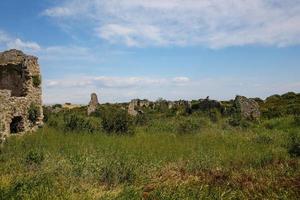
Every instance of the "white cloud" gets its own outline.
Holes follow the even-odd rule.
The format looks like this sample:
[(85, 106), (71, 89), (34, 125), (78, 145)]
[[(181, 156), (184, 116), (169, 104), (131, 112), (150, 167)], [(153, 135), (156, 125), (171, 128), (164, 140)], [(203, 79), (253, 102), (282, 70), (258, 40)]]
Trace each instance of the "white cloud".
[(88, 76), (79, 76), (81, 77), (75, 76), (77, 77), (68, 77), (63, 79), (57, 80), (46, 80), (46, 86), (49, 87), (84, 87), (92, 85), (96, 86), (100, 88), (138, 88), (150, 86), (160, 86), (175, 85), (189, 82), (190, 80), (189, 78), (185, 77), (163, 78), (136, 77), (122, 77), (102, 76), (98, 76), (94, 77)]
[[(96, 53), (91, 50), (90, 48), (73, 45), (70, 45), (66, 46), (51, 46), (43, 48), (42, 48), (40, 52), (38, 52), (38, 56), (44, 61), (51, 62), (61, 62), (72, 61), (72, 62), (76, 61), (91, 62), (95, 60), (96, 58)], [(99, 61), (102, 59), (98, 58), (96, 59)]]
[(15, 38), (11, 36), (5, 32), (0, 30), (0, 50), (14, 49), (18, 49), (30, 54), (33, 54), (39, 57), (42, 62), (47, 61), (48, 63), (61, 62), (65, 63), (69, 61), (75, 62), (77, 61), (88, 62), (90, 63), (96, 61), (99, 63), (101, 59), (94, 51), (89, 48), (80, 46), (73, 45), (59, 46), (52, 46), (44, 47), (40, 46), (37, 42), (27, 41), (22, 40), (19, 38)]
[(30, 52), (35, 52), (41, 50), (41, 48), (39, 44), (35, 42), (29, 41), (24, 41), (19, 38), (14, 38), (10, 36), (6, 33), (5, 32), (0, 30), (0, 46), (1, 46), (6, 49), (17, 49)]
[(41, 47), (35, 42), (30, 42), (22, 41), (22, 40), (18, 38), (13, 40), (12, 40), (7, 43), (7, 47), (11, 49), (13, 48), (15, 49), (28, 50), (37, 51), (41, 49)]
[(96, 92), (99, 96), (101, 102), (127, 102), (135, 98), (155, 100), (160, 97), (171, 100), (185, 99), (189, 100), (203, 98), (209, 95), (211, 99), (216, 99), (221, 100), (234, 98), (236, 94), (252, 97), (259, 97), (264, 98), (270, 95), (278, 93), (281, 94), (290, 91), (300, 92), (300, 87), (299, 82), (291, 82), (284, 80), (278, 82), (274, 82), (270, 80), (262, 80), (257, 78), (243, 77), (220, 77), (196, 79), (191, 79), (187, 77), (172, 77), (166, 78), (144, 77), (123, 77), (101, 76), (80, 76), (76, 75), (54, 80), (46, 80), (44, 86), (44, 97), (45, 103), (62, 103), (67, 102), (84, 104), (89, 102), (91, 92)]
[(73, 14), (71, 10), (68, 8), (58, 7), (54, 7), (56, 8), (47, 9), (41, 14), (54, 17), (61, 16), (71, 16)]
[(190, 81), (191, 80), (187, 77), (176, 77), (172, 79), (175, 83), (186, 83)]
[(166, 96), (165, 92), (171, 89), (175, 91), (182, 87), (182, 83), (188, 84), (191, 80), (186, 77), (163, 78), (141, 77), (124, 77), (102, 76), (97, 76), (93, 77), (89, 76), (80, 76), (76, 76), (66, 77), (62, 79), (46, 80), (44, 86), (44, 98), (46, 103), (70, 102), (81, 103), (88, 102), (89, 94), (93, 92), (98, 92), (105, 102), (127, 101), (134, 98), (151, 98), (155, 99), (161, 96)]
[(157, 27), (148, 25), (141, 25), (129, 26), (114, 24), (109, 24), (97, 29), (96, 30), (96, 31), (99, 35), (102, 38), (111, 42), (112, 43), (120, 43), (124, 44), (128, 46), (141, 46), (153, 44), (160, 45), (167, 43), (162, 39), (160, 31)]
[(120, 43), (129, 46), (133, 46), (198, 45), (207, 46), (213, 48), (218, 48), (231, 46), (250, 45), (256, 44), (263, 45), (285, 46), (300, 45), (300, 0), (286, 0), (284, 1), (276, 0), (171, 0), (70, 0), (64, 2), (56, 7), (47, 9), (43, 14), (50, 17), (60, 18), (60, 22), (73, 24), (74, 20), (83, 20), (83, 23), (87, 23), (91, 25), (91, 30), (96, 30), (96, 34), (103, 39), (113, 43)]

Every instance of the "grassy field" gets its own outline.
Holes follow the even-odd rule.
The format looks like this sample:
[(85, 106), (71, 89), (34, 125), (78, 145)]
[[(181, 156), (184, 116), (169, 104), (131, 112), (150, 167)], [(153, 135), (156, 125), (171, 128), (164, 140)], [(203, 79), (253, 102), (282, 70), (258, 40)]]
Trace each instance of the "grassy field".
[[(299, 136), (300, 128), (294, 124), (294, 117), (285, 117), (262, 121), (245, 128), (229, 126), (224, 119), (214, 123), (200, 116), (194, 115), (186, 117), (155, 118), (144, 125), (137, 126), (133, 135), (109, 135), (100, 130), (92, 133), (82, 132), (69, 132), (59, 128), (54, 128), (47, 125), (36, 133), (27, 134), (21, 137), (11, 137), (1, 150), (0, 159), (0, 199), (6, 199), (150, 199), (299, 199), (300, 191), (300, 177), (299, 158), (291, 154), (291, 141), (295, 143)], [(199, 125), (190, 132), (186, 133), (186, 128), (177, 125), (188, 119)]]

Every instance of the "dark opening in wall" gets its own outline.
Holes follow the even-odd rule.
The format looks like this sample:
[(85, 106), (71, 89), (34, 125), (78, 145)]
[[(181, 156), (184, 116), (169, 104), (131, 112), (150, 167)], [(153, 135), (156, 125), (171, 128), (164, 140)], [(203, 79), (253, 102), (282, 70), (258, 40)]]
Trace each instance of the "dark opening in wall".
[(13, 118), (11, 123), (10, 126), (10, 133), (13, 134), (19, 133), (24, 131), (24, 125), (23, 118), (20, 116), (15, 117)]
[(25, 78), (24, 72), (22, 70), (22, 65), (17, 65), (7, 64), (9, 65), (0, 66), (0, 90), (6, 89), (7, 90), (11, 90), (11, 95), (17, 97), (21, 97), (26, 96), (26, 91), (24, 86)]

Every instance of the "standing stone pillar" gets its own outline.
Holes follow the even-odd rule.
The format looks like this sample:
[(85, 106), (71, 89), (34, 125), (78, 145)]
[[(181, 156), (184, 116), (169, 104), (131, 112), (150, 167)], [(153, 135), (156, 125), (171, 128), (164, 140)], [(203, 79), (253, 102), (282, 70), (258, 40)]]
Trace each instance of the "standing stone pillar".
[(87, 113), (89, 115), (90, 115), (96, 111), (97, 107), (99, 104), (98, 98), (96, 93), (92, 93), (91, 95), (91, 99), (88, 106)]

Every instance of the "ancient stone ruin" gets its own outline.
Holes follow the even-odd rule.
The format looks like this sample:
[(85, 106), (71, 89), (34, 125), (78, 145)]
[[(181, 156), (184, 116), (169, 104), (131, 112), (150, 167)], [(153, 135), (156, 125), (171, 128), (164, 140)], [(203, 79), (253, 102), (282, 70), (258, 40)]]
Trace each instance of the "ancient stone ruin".
[(128, 114), (132, 116), (136, 116), (138, 113), (139, 112), (135, 109), (139, 106), (139, 100), (137, 99), (133, 99), (135, 100), (131, 100), (130, 104), (129, 102), (128, 110)]
[(260, 112), (259, 105), (255, 100), (246, 98), (247, 97), (241, 96), (236, 96), (235, 100), (234, 101), (235, 106), (237, 110), (240, 114), (242, 118), (251, 120), (255, 120), (259, 119), (261, 114)]
[(13, 134), (23, 133), (34, 130), (43, 123), (42, 97), (41, 80), (40, 70), (37, 57), (26, 55), (21, 51), (17, 50), (11, 50), (0, 53), (0, 141), (2, 142), (7, 137)]
[(128, 114), (132, 116), (135, 116), (139, 114), (143, 114), (143, 110), (142, 112), (141, 108), (149, 108), (153, 103), (145, 99), (143, 100), (138, 99), (135, 99), (131, 100), (131, 101), (128, 106)]
[(91, 99), (88, 106), (87, 110), (87, 114), (90, 115), (96, 111), (97, 107), (99, 104), (98, 98), (96, 93), (92, 93), (91, 95)]

